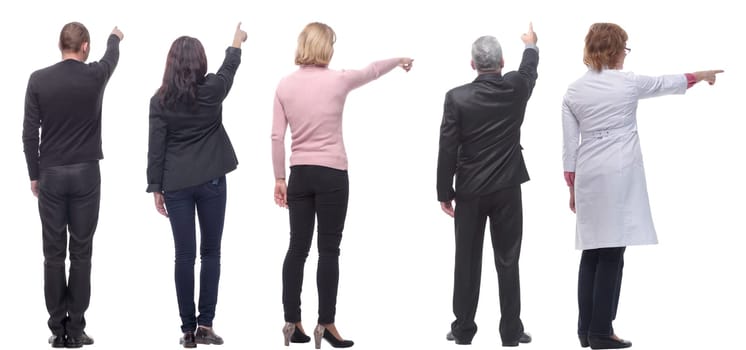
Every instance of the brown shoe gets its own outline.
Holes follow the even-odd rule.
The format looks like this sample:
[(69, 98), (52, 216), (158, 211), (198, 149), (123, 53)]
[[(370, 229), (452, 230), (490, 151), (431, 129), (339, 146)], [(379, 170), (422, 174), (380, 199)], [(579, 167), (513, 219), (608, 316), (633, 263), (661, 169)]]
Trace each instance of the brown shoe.
[(197, 346), (196, 342), (195, 341), (195, 336), (194, 332), (185, 332), (181, 338), (180, 340), (180, 344), (185, 348), (196, 348)]
[(222, 338), (214, 333), (212, 327), (205, 327), (199, 326), (195, 333), (195, 342), (198, 344), (203, 344), (208, 345), (206, 344), (222, 345), (224, 342)]

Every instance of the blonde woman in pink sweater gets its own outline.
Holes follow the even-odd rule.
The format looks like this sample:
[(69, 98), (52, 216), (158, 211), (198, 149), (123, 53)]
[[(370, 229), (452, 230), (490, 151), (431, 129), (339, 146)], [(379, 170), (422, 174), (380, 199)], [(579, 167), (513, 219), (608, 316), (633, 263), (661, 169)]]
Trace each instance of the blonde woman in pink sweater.
[[(317, 279), (319, 313), (318, 324), (314, 330), (315, 346), (319, 350), (322, 337), (333, 347), (351, 347), (354, 343), (341, 337), (334, 324), (339, 274), (338, 259), (348, 203), (349, 184), (347, 170), (347, 162), (342, 133), (342, 118), (345, 100), (349, 92), (399, 67), (406, 71), (411, 69), (413, 60), (409, 58), (395, 58), (374, 62), (360, 70), (332, 70), (327, 67), (334, 53), (335, 32), (324, 23), (309, 23), (300, 34), (295, 59), (299, 69), (281, 80), (275, 93), (272, 135), (272, 151), (275, 180), (274, 197), (276, 204), (289, 209), (290, 225), (290, 242), (283, 266), (283, 300), (285, 324), (283, 331), (285, 344), (310, 342), (310, 338), (304, 333), (301, 323), (301, 291), (304, 267), (313, 237), (314, 221), (318, 220), (318, 244), (319, 256)], [(289, 124), (291, 131), (290, 177), (286, 185), (285, 148), (285, 134)]]

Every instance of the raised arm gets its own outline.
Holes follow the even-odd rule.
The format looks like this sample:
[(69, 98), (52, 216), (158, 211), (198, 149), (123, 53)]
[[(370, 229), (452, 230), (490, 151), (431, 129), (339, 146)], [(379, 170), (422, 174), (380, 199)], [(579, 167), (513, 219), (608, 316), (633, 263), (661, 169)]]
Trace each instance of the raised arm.
[(537, 70), (539, 58), (538, 52), (538, 48), (536, 45), (538, 39), (536, 34), (533, 30), (533, 26), (530, 22), (528, 32), (523, 34), (521, 38), (525, 45), (525, 48), (520, 66), (518, 72), (529, 81), (529, 96), (530, 96), (535, 85), (538, 75)]
[(689, 88), (701, 81), (706, 81), (712, 86), (716, 80), (716, 75), (724, 72), (724, 70), (708, 70), (706, 71), (699, 71), (692, 73), (673, 75), (667, 75), (655, 77), (636, 75), (634, 77), (637, 89), (638, 97), (642, 99), (671, 94), (683, 94)]
[(225, 53), (225, 57), (223, 62), (216, 73), (208, 75), (205, 85), (210, 94), (209, 98), (212, 100), (222, 101), (228, 94), (232, 86), (236, 72), (241, 62), (241, 44), (247, 40), (247, 33), (241, 29), (241, 23), (239, 22), (234, 33), (233, 42), (231, 46), (226, 49)]
[(349, 90), (357, 88), (367, 83), (372, 81), (389, 72), (398, 66), (408, 72), (412, 66), (413, 59), (409, 58), (392, 58), (385, 60), (377, 61), (370, 64), (366, 67), (360, 70), (343, 70), (342, 72), (344, 81), (345, 81)]
[(92, 62), (91, 66), (96, 68), (104, 78), (104, 81), (108, 81), (117, 66), (119, 58), (119, 45), (124, 36), (122, 32), (115, 26), (108, 38), (107, 43), (107, 48), (102, 58), (97, 62)]

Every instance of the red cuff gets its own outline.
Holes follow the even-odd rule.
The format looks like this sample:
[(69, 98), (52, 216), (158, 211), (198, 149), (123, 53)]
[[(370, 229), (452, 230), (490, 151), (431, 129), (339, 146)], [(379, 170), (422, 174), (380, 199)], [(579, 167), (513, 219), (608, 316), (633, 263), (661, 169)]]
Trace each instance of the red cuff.
[(697, 83), (697, 81), (695, 75), (691, 73), (686, 73), (685, 75), (687, 79), (687, 89), (690, 88)]

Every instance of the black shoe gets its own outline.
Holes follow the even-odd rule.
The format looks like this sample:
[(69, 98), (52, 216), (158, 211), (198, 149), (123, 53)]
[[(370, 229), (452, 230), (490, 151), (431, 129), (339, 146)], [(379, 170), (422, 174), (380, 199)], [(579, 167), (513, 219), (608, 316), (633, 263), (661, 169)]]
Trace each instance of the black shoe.
[(286, 322), (282, 330), (284, 338), (284, 342), (285, 346), (289, 346), (290, 343), (305, 343), (310, 342), (310, 337), (298, 329), (295, 325), (295, 323), (290, 322)]
[(52, 335), (49, 339), (48, 341), (54, 349), (55, 348), (64, 348), (65, 346), (65, 336), (63, 335)]
[(585, 348), (589, 347), (588, 335), (578, 335), (579, 339), (581, 346), (581, 347)]
[(224, 342), (221, 337), (214, 333), (212, 327), (208, 328), (199, 326), (194, 335), (196, 344), (203, 344), (207, 345), (211, 344), (218, 345), (222, 345)]
[(198, 347), (195, 341), (195, 336), (194, 332), (189, 331), (191, 332), (184, 332), (183, 335), (180, 340), (180, 344), (184, 346), (184, 348), (194, 348)]
[(306, 343), (310, 342), (311, 338), (311, 337), (305, 334), (298, 329), (296, 328), (293, 333), (290, 339), (290, 342), (295, 343)]
[(65, 346), (63, 347), (70, 348), (79, 348), (83, 346), (82, 336), (74, 337), (67, 336), (65, 342)]
[(613, 349), (628, 348), (632, 346), (632, 343), (629, 341), (621, 339), (617, 337), (607, 336), (598, 336), (588, 335), (588, 342), (592, 350), (593, 349)]
[(346, 348), (354, 346), (354, 342), (350, 340), (342, 340), (338, 339), (333, 335), (329, 332), (326, 331), (325, 327), (321, 325), (317, 325), (314, 331), (315, 343), (315, 348), (320, 350), (321, 340), (322, 338), (326, 340), (332, 347), (337, 348)]
[(462, 340), (455, 337), (452, 332), (448, 332), (446, 338), (449, 341), (454, 341), (456, 344), (461, 345), (469, 345), (471, 344), (471, 340), (465, 341), (467, 340)]
[(93, 345), (94, 343), (94, 339), (89, 336), (84, 332), (83, 333), (79, 338), (82, 344), (85, 345)]
[(85, 345), (90, 345), (94, 344), (94, 340), (90, 337), (84, 332), (79, 336), (75, 337), (67, 336), (65, 340), (65, 346), (63, 347), (70, 348), (79, 348)]
[(523, 332), (517, 341), (511, 342), (503, 342), (503, 346), (506, 347), (512, 347), (517, 346), (520, 344), (526, 344), (531, 342), (532, 340), (530, 334)]

